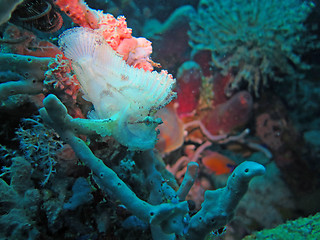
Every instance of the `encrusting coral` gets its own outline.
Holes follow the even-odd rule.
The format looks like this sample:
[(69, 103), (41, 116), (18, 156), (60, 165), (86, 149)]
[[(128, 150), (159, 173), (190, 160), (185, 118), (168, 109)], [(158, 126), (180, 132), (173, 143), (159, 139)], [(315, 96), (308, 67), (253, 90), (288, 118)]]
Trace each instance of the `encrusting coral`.
[(278, 239), (283, 240), (287, 239), (304, 240), (308, 240), (319, 239), (320, 235), (319, 223), (320, 221), (320, 214), (318, 213), (313, 216), (311, 216), (304, 218), (300, 218), (296, 220), (292, 221), (288, 221), (288, 222), (277, 227), (272, 229), (269, 229), (254, 233), (250, 236), (246, 236), (243, 240), (255, 240), (274, 239)]

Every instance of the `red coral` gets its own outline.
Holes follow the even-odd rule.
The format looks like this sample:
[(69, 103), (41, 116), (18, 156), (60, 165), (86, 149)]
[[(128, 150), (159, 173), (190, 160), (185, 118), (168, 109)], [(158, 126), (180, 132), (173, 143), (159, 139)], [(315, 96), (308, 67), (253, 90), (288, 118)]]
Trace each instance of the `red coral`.
[(176, 101), (179, 105), (177, 111), (180, 116), (185, 116), (192, 115), (198, 106), (200, 95), (202, 80), (202, 76), (200, 68), (196, 63), (192, 61), (188, 61), (183, 64), (179, 69), (177, 77), (177, 85), (178, 83), (177, 92), (178, 97)]
[(227, 101), (217, 106), (203, 117), (201, 121), (207, 129), (211, 134), (220, 134), (224, 133), (224, 134), (228, 133), (235, 128), (243, 125), (247, 122), (250, 116), (252, 110), (253, 102), (252, 98), (249, 92), (245, 91), (241, 91), (233, 96)]
[(226, 90), (233, 78), (231, 74), (229, 74), (226, 76), (220, 75), (222, 74), (218, 74), (214, 77), (213, 84), (213, 89), (214, 95), (213, 102), (214, 106), (216, 106), (227, 101), (228, 99), (228, 97), (226, 95)]

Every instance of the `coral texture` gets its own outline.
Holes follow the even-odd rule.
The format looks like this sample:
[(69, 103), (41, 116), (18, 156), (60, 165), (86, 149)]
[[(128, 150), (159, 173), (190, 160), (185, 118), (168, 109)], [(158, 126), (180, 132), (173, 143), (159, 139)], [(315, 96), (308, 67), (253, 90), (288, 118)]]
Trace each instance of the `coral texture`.
[(88, 7), (84, 1), (80, 0), (64, 1), (66, 0), (57, 0), (55, 3), (62, 11), (66, 12), (68, 16), (70, 16), (74, 22), (85, 28), (93, 29), (106, 40), (113, 50), (117, 51), (129, 65), (140, 69), (141, 68), (147, 71), (152, 71), (154, 66), (159, 66), (155, 63), (149, 58), (152, 51), (151, 42), (142, 37), (136, 38), (132, 36), (132, 29), (127, 27), (127, 23), (124, 16), (119, 16), (116, 18), (111, 14), (107, 13), (105, 14), (101, 11), (97, 11)]
[(198, 6), (198, 16), (190, 22), (191, 30), (189, 33), (190, 41), (194, 53), (203, 50), (208, 50), (211, 52), (212, 62), (215, 67), (221, 69), (222, 73), (226, 75), (230, 70), (235, 76), (230, 88), (232, 91), (238, 88), (240, 84), (244, 82), (247, 86), (247, 89), (258, 95), (260, 86), (266, 86), (269, 80), (281, 81), (285, 75), (294, 78), (301, 77), (294, 68), (307, 69), (308, 65), (304, 64), (301, 60), (301, 54), (315, 45), (312, 42), (314, 36), (308, 35), (306, 28), (303, 24), (311, 11), (313, 5), (310, 1), (287, 0), (276, 1), (274, 0), (248, 0), (244, 1), (238, 0), (201, 0)]
[(310, 216), (306, 218), (300, 218), (296, 220), (292, 221), (288, 221), (288, 222), (277, 227), (273, 229), (260, 231), (244, 238), (244, 240), (253, 240), (276, 239), (283, 240), (287, 239), (304, 240), (308, 240), (319, 239), (320, 236), (319, 231), (320, 214), (318, 213), (313, 216)]
[(265, 168), (260, 164), (248, 161), (244, 162), (237, 167), (228, 179), (227, 186), (221, 189), (206, 192), (202, 208), (199, 212), (190, 218), (189, 213), (189, 209), (187, 201), (182, 201), (190, 189), (197, 175), (197, 164), (193, 162), (189, 163), (186, 175), (187, 176), (177, 193), (170, 185), (169, 186), (155, 166), (157, 160), (152, 151), (145, 151), (138, 156), (144, 159), (143, 169), (146, 173), (146, 181), (149, 185), (150, 189), (150, 193), (147, 201), (141, 199), (120, 179), (118, 175), (103, 163), (103, 161), (95, 156), (85, 142), (75, 135), (76, 131), (82, 133), (89, 133), (88, 129), (75, 126), (67, 112), (65, 107), (54, 95), (50, 95), (44, 99), (44, 108), (40, 109), (40, 113), (46, 123), (53, 127), (61, 137), (65, 141), (71, 146), (81, 161), (93, 171), (95, 182), (107, 193), (111, 193), (115, 198), (120, 200), (123, 205), (137, 217), (146, 222), (150, 223), (153, 239), (175, 239), (174, 234), (181, 235), (186, 235), (187, 239), (203, 239), (211, 230), (221, 228), (231, 220), (236, 206), (247, 190), (249, 183), (253, 177), (265, 174)]

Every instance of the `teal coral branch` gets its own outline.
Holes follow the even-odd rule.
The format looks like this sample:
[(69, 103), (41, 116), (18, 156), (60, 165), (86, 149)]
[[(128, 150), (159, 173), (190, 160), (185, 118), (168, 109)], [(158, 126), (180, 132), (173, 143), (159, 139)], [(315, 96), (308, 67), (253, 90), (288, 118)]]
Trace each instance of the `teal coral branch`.
[(188, 163), (186, 172), (180, 187), (177, 192), (177, 194), (180, 200), (184, 200), (193, 185), (195, 180), (197, 179), (199, 166), (197, 162), (191, 162), (189, 163)]
[(9, 96), (19, 94), (29, 94), (33, 95), (38, 94), (43, 92), (43, 85), (44, 75), (47, 69), (48, 69), (48, 65), (52, 58), (46, 57), (37, 57), (5, 53), (0, 53), (0, 72), (12, 73), (15, 73), (22, 77), (21, 79), (12, 81), (0, 82), (0, 100), (2, 104)]
[[(150, 224), (154, 239), (175, 239), (175, 234), (180, 235), (185, 235), (187, 239), (198, 240), (204, 239), (212, 230), (216, 230), (225, 226), (232, 218), (237, 205), (247, 190), (250, 181), (253, 177), (265, 174), (265, 168), (260, 164), (253, 162), (244, 162), (237, 167), (229, 178), (226, 187), (211, 191), (209, 190), (205, 192), (205, 198), (200, 211), (190, 218), (188, 214), (189, 210), (187, 201), (181, 201), (190, 189), (197, 173), (198, 165), (189, 165), (189, 169), (188, 173), (190, 181), (185, 183), (178, 192), (180, 199), (177, 194), (165, 181), (156, 166), (155, 156), (151, 150), (144, 152), (138, 155), (144, 162), (143, 168), (147, 177), (147, 182), (150, 188), (150, 193), (148, 202), (138, 198), (134, 192), (119, 178), (115, 172), (104, 164), (102, 160), (96, 157), (84, 141), (74, 135), (84, 130), (90, 133), (89, 120), (87, 120), (87, 129), (81, 129), (81, 125), (75, 123), (72, 117), (67, 114), (67, 109), (55, 95), (49, 95), (43, 100), (44, 108), (40, 109), (40, 114), (46, 123), (53, 127), (63, 140), (69, 144), (83, 163), (92, 170), (95, 180), (102, 190), (110, 194), (116, 199), (120, 200), (133, 215)], [(108, 127), (108, 125), (103, 125), (103, 127)]]
[[(91, 151), (84, 141), (77, 137), (65, 122), (70, 121), (71, 117), (67, 114), (67, 110), (63, 104), (59, 101), (57, 97), (53, 95), (49, 95), (44, 101), (45, 108), (40, 109), (40, 113), (43, 118), (49, 125), (55, 129), (62, 139), (68, 143), (73, 149), (81, 161), (90, 168), (98, 180), (98, 184), (102, 186), (102, 188), (110, 192), (126, 206), (128, 210), (141, 219), (152, 224), (156, 224), (160, 225), (168, 220), (176, 217), (177, 216), (183, 220), (188, 211), (188, 205), (185, 201), (177, 204), (169, 203), (163, 203), (159, 205), (152, 205), (138, 198), (124, 182), (118, 177), (116, 173), (106, 166), (101, 159), (97, 158)], [(166, 229), (170, 232), (178, 231), (179, 235), (183, 230), (171, 228), (173, 229)]]
[(233, 217), (235, 208), (248, 189), (248, 184), (253, 177), (263, 175), (265, 172), (265, 168), (260, 164), (255, 162), (247, 161), (239, 165), (228, 178), (227, 186), (213, 191), (208, 189), (205, 193), (205, 199), (201, 206), (202, 206), (201, 210), (191, 218), (189, 231), (186, 239), (195, 240), (201, 240), (214, 229), (218, 229), (224, 227)]
[(5, 100), (10, 96), (18, 94), (28, 94), (33, 95), (38, 94), (42, 92), (43, 88), (42, 84), (35, 82), (32, 81), (34, 80), (21, 80), (17, 81), (12, 81), (0, 84), (0, 100)]

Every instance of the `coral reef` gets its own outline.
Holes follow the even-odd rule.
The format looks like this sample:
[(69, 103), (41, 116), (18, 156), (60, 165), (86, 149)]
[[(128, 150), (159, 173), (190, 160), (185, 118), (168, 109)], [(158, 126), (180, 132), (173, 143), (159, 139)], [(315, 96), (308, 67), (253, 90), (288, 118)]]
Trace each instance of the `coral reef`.
[[(315, 25), (320, 14), (318, 2), (292, 0), (288, 1), (188, 0), (177, 1), (97, 0), (55, 0), (26, 0), (17, 5), (16, 0), (2, 8), (5, 17), (0, 22), (0, 215), (0, 239), (99, 239), (184, 240), (219, 239), (238, 240), (253, 233), (253, 237), (269, 236), (257, 232), (319, 211), (320, 153), (318, 78), (320, 74), (318, 52), (308, 53), (310, 49), (318, 47), (315, 39), (320, 33)], [(308, 226), (314, 223), (308, 220), (305, 225), (298, 225), (300, 235), (315, 234)], [(275, 228), (270, 235), (279, 236)], [(295, 232), (281, 227), (280, 231)]]
[[(45, 108), (40, 109), (40, 114), (50, 126), (55, 128), (59, 135), (72, 147), (79, 158), (82, 161), (93, 171), (95, 180), (102, 189), (107, 193), (111, 193), (118, 199), (136, 216), (142, 220), (150, 223), (152, 234), (155, 239), (167, 239), (172, 237), (172, 234), (186, 235), (187, 239), (203, 239), (211, 230), (220, 228), (230, 221), (233, 215), (233, 210), (246, 191), (250, 180), (256, 176), (262, 175), (265, 170), (262, 165), (254, 162), (245, 162), (238, 166), (230, 177), (228, 182), (227, 187), (214, 191), (207, 191), (202, 209), (190, 219), (190, 227), (189, 229), (188, 210), (188, 205), (186, 201), (179, 202), (179, 197), (171, 187), (166, 184), (162, 184), (163, 180), (162, 176), (156, 169), (152, 160), (153, 156), (152, 152), (148, 152), (143, 153), (142, 157), (147, 158), (144, 167), (149, 179), (151, 186), (151, 190), (148, 202), (139, 199), (123, 181), (109, 168), (105, 165), (102, 160), (96, 157), (81, 139), (75, 136), (75, 131), (78, 133), (90, 133), (90, 129), (85, 128), (79, 125), (75, 128), (70, 120), (71, 116), (67, 114), (65, 106), (53, 95), (49, 95), (44, 101)], [(190, 184), (182, 184), (180, 188), (187, 188), (178, 192), (184, 192), (190, 190)], [(169, 203), (163, 202), (164, 197)], [(197, 174), (191, 174), (194, 178)], [(180, 196), (187, 195), (181, 193)]]

